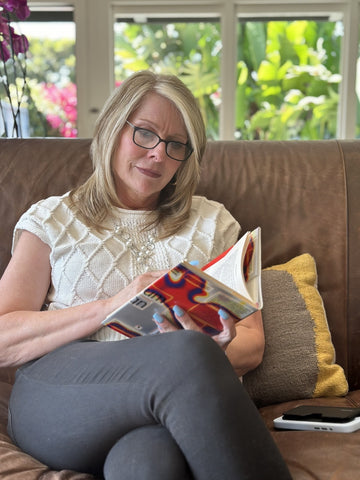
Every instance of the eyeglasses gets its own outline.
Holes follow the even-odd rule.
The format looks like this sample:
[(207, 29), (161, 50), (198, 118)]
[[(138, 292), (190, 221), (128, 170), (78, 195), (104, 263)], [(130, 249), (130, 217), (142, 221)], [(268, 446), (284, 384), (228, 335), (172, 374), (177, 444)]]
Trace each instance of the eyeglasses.
[(163, 139), (155, 133), (147, 129), (142, 128), (134, 125), (128, 121), (125, 122), (133, 128), (133, 142), (138, 146), (147, 149), (152, 149), (156, 147), (161, 142), (165, 143), (165, 150), (167, 155), (174, 160), (182, 162), (187, 160), (193, 152), (192, 146), (188, 143), (183, 143), (175, 141), (168, 141)]

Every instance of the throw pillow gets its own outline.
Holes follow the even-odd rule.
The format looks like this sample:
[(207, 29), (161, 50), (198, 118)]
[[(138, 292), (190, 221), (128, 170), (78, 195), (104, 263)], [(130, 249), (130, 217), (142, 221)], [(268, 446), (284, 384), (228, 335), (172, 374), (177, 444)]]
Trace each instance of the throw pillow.
[(335, 352), (331, 337), (321, 296), (317, 288), (317, 273), (315, 261), (311, 255), (303, 254), (284, 264), (262, 270), (262, 282), (264, 307), (262, 312), (266, 342), (263, 362), (254, 370), (243, 377), (243, 384), (258, 407), (275, 403), (299, 399), (327, 396), (342, 396), (347, 394), (348, 386), (343, 369), (335, 361)]

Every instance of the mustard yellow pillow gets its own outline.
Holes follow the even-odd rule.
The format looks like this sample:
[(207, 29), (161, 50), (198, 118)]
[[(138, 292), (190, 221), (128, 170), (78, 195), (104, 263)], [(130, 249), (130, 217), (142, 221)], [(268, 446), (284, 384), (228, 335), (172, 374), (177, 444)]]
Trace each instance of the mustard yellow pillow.
[(348, 386), (344, 371), (335, 361), (335, 351), (332, 341), (321, 296), (317, 288), (317, 272), (314, 258), (308, 254), (303, 254), (283, 264), (264, 269), (262, 273), (262, 282), (264, 306), (262, 312), (266, 342), (263, 362), (258, 368), (244, 376), (243, 382), (250, 395), (258, 406), (305, 398), (346, 395)]

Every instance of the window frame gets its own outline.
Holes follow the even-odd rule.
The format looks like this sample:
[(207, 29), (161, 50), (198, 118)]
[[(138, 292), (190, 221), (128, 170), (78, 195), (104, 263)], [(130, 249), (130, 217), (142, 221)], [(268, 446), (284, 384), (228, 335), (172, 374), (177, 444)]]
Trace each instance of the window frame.
[(306, 15), (312, 16), (323, 15), (341, 15), (344, 26), (344, 34), (342, 44), (340, 72), (341, 76), (337, 138), (346, 139), (355, 138), (357, 117), (356, 72), (358, 58), (359, 36), (360, 0), (303, 0), (301, 4), (292, 0), (217, 0), (182, 0), (181, 5), (172, 5), (166, 0), (100, 0), (40, 0), (34, 1), (28, 0), (29, 8), (53, 8), (67, 6), (73, 7), (76, 27), (76, 77), (78, 101), (78, 137), (92, 137), (95, 121), (106, 99), (112, 90), (114, 85), (113, 44), (113, 24), (115, 15), (137, 14), (142, 15), (170, 17), (178, 15), (199, 17), (214, 16), (220, 19), (223, 48), (221, 62), (221, 75), (222, 101), (220, 111), (220, 139), (233, 141), (235, 128), (236, 35), (236, 27), (238, 16), (267, 18), (283, 16)]

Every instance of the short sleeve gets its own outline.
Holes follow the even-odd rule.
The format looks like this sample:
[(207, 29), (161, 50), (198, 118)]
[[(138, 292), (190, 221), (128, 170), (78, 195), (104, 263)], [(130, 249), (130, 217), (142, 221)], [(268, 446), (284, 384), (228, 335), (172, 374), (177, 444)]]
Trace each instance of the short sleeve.
[(51, 219), (52, 213), (60, 201), (60, 197), (50, 197), (34, 204), (21, 216), (14, 228), (12, 244), (12, 254), (23, 230), (25, 230), (34, 234), (42, 241), (51, 247), (52, 240), (51, 239), (51, 235), (49, 229), (49, 219)]
[[(239, 236), (240, 229), (240, 225), (223, 204), (216, 201), (210, 200), (205, 197), (199, 196), (193, 196), (192, 215), (189, 223), (197, 233), (192, 235), (191, 240), (193, 244), (198, 246), (204, 254), (204, 259), (206, 263), (219, 255), (230, 247), (235, 244)], [(200, 254), (197, 258), (200, 262)]]
[(217, 227), (215, 232), (213, 249), (212, 258), (214, 258), (235, 244), (239, 237), (241, 229), (240, 225), (227, 209), (221, 204), (219, 204), (219, 210), (217, 222)]

